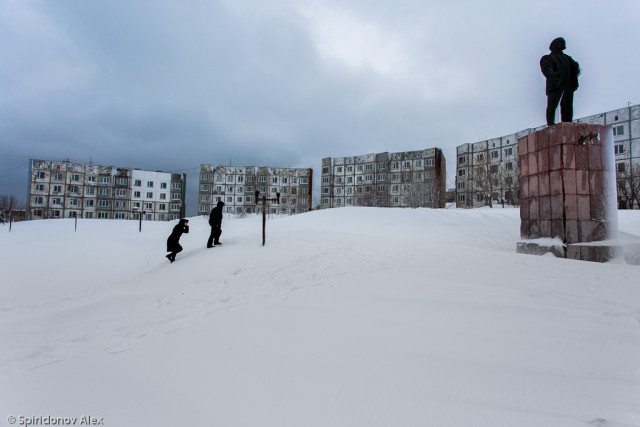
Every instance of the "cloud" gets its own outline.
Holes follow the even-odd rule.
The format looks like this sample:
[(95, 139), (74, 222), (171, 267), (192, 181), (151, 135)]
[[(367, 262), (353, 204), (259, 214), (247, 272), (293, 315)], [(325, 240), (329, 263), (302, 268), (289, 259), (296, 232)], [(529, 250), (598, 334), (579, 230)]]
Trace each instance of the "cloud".
[[(0, 3), (0, 133), (3, 155), (0, 159), (0, 186), (20, 195), (25, 193), (26, 176), (6, 173), (31, 157), (67, 158), (142, 168), (196, 172), (201, 163), (278, 164), (319, 168), (321, 158), (390, 151), (440, 147), (452, 163), (457, 145), (507, 134), (542, 124), (545, 99), (538, 61), (552, 39), (560, 34), (566, 36), (570, 51), (583, 66), (583, 84), (576, 96), (576, 115), (589, 115), (623, 106), (639, 92), (633, 76), (640, 72), (639, 58), (633, 54), (634, 26), (640, 14), (637, 1), (620, 0), (614, 8), (589, 0), (580, 6), (544, 0), (531, 4), (494, 0), (487, 3), (467, 1), (307, 0), (191, 0), (187, 3), (163, 0), (122, 3), (100, 0), (37, 1), (7, 0)], [(189, 185), (198, 182), (194, 174)]]

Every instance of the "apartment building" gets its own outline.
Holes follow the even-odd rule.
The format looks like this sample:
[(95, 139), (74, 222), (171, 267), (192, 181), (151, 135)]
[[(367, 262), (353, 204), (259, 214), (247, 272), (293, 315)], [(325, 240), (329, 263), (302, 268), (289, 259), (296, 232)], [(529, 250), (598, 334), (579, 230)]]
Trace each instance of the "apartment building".
[(91, 219), (139, 219), (141, 214), (145, 220), (158, 221), (166, 221), (180, 218), (185, 215), (185, 207), (186, 175), (111, 166), (78, 163), (67, 161), (58, 161), (31, 159), (29, 163), (29, 178), (27, 200), (27, 219), (71, 218), (75, 217)]
[[(225, 203), (224, 212), (239, 214), (262, 213), (262, 198), (275, 199), (279, 196), (280, 203), (268, 202), (269, 213), (294, 214), (302, 213), (312, 209), (313, 170), (309, 168), (281, 168), (246, 166), (230, 166), (206, 164), (200, 166), (198, 209), (198, 214), (207, 216), (220, 200)], [(255, 191), (259, 191), (259, 201), (255, 196)]]
[[(502, 203), (515, 205), (519, 204), (518, 194), (519, 180), (517, 141), (520, 138), (545, 127), (541, 126), (536, 128), (526, 129), (513, 134), (474, 143), (463, 144), (457, 147), (456, 172), (456, 206), (462, 208), (471, 208)], [(578, 119), (573, 122), (609, 125), (613, 128), (618, 188), (618, 199), (620, 208), (639, 208), (640, 188), (640, 104)]]
[(323, 158), (322, 163), (321, 190), (321, 208), (328, 208), (352, 206), (401, 207), (424, 207), (441, 208), (445, 206), (446, 161), (442, 152), (439, 148), (391, 153), (386, 152), (339, 158)]

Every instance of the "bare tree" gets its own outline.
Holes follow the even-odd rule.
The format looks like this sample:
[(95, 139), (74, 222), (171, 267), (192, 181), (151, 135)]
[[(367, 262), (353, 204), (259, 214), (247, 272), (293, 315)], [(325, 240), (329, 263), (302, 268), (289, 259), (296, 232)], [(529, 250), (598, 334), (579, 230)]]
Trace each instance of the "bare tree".
[(389, 207), (389, 196), (386, 191), (379, 190), (376, 185), (364, 185), (364, 191), (362, 191), (362, 186), (358, 187), (357, 191), (362, 193), (356, 200), (358, 206), (375, 207)]
[(403, 205), (412, 208), (424, 207), (433, 208), (438, 208), (440, 203), (441, 193), (441, 187), (433, 180), (429, 181), (403, 185), (403, 196), (402, 194)]
[(485, 161), (473, 167), (473, 179), (475, 198), (475, 204), (482, 206), (486, 206), (493, 207), (493, 201), (494, 195), (499, 187), (499, 168), (497, 164), (492, 164), (489, 162)]
[(19, 208), (19, 204), (16, 197), (14, 195), (6, 194), (0, 194), (0, 223), (4, 223), (8, 222), (10, 217), (12, 213), (15, 209)]
[(622, 167), (618, 166), (616, 175), (618, 202), (618, 207), (621, 209), (629, 209), (640, 208), (640, 164), (634, 164), (630, 168), (628, 164), (621, 163)]
[(513, 163), (506, 162), (500, 165), (496, 178), (501, 189), (503, 198), (505, 203), (515, 206), (519, 206), (519, 172), (516, 166), (515, 168)]

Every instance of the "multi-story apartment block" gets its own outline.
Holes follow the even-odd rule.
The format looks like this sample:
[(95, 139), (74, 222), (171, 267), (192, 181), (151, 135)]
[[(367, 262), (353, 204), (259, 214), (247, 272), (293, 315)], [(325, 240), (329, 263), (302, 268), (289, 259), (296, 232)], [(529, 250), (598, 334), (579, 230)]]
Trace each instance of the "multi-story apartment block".
[[(518, 205), (519, 174), (518, 165), (517, 139), (545, 127), (541, 126), (537, 128), (523, 130), (517, 133), (480, 142), (464, 144), (457, 147), (456, 174), (456, 206), (462, 208), (470, 208), (503, 203)], [(640, 208), (640, 104), (574, 120), (575, 122), (608, 125), (613, 128), (618, 189), (618, 201), (621, 208)]]
[(442, 150), (435, 148), (422, 150), (392, 153), (387, 152), (348, 157), (322, 159), (321, 208), (353, 206), (400, 207), (425, 207), (440, 208), (445, 206), (446, 163)]
[(58, 161), (31, 159), (29, 165), (29, 179), (27, 199), (27, 219), (63, 218), (68, 217), (110, 219), (139, 219), (142, 213), (144, 220), (171, 220), (183, 217), (185, 213), (186, 174), (181, 174), (147, 171), (136, 169)]
[[(245, 166), (230, 166), (203, 164), (200, 167), (198, 210), (199, 215), (208, 215), (218, 202), (222, 200), (225, 204), (225, 212), (238, 214), (257, 213), (262, 213), (262, 202), (258, 203), (265, 196), (269, 199), (276, 199), (276, 195), (280, 194), (280, 203), (269, 203), (269, 213), (295, 214), (309, 211), (312, 207), (312, 192), (313, 170), (309, 168), (280, 168)], [(260, 191), (259, 200), (255, 198), (255, 191)]]
[(519, 179), (517, 139), (534, 131), (532, 128), (517, 133), (471, 144), (464, 144), (457, 147), (456, 190), (456, 206), (465, 208), (489, 205), (496, 203), (518, 204)]

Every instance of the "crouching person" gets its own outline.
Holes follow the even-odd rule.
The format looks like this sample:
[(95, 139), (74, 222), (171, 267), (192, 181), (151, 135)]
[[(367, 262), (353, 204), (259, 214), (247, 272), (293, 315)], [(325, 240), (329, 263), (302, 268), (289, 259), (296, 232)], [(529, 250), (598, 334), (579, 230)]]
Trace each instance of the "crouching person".
[(167, 252), (171, 253), (165, 256), (171, 263), (175, 261), (176, 255), (183, 250), (182, 246), (179, 244), (179, 240), (183, 233), (189, 233), (188, 219), (181, 218), (179, 222), (173, 229), (171, 234), (167, 240)]

